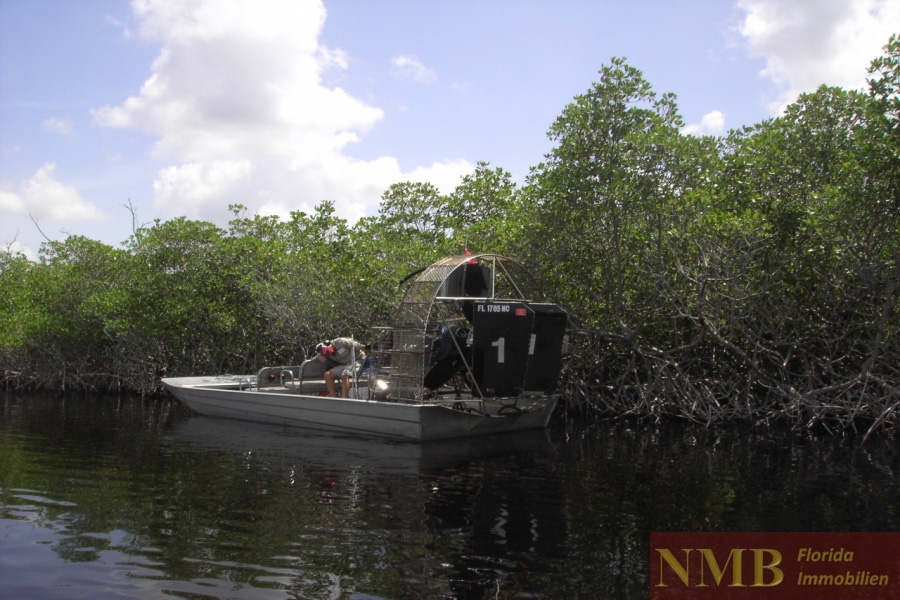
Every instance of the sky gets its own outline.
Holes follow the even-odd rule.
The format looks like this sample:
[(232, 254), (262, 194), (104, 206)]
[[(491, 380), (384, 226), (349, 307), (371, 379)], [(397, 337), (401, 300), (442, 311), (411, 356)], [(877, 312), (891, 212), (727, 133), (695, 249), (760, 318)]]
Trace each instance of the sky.
[(376, 213), (381, 196), (393, 182), (428, 181), (447, 194), (483, 160), (508, 171), (520, 185), (553, 147), (546, 133), (569, 102), (589, 89), (611, 57), (625, 57), (659, 93), (675, 92), (687, 135), (719, 134), (778, 115), (788, 103), (824, 84), (864, 90), (866, 69), (900, 25), (900, 0), (329, 0), (0, 0), (0, 246), (36, 259), (41, 242), (78, 234), (117, 247), (140, 225), (181, 216), (228, 226), (230, 204), (242, 203), (250, 214), (310, 213), (323, 200), (334, 201), (337, 215), (351, 222)]

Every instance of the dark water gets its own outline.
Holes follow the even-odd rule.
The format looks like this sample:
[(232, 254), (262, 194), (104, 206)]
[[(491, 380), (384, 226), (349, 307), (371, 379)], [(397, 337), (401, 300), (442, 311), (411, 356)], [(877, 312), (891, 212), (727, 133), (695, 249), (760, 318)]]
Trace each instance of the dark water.
[(0, 398), (0, 599), (191, 598), (283, 599), (288, 598), (647, 598), (650, 531), (896, 531), (900, 525), (900, 464), (895, 441), (801, 440), (770, 432), (712, 432), (682, 425), (655, 426), (602, 423), (576, 427), (557, 422), (547, 433), (420, 446), (308, 434), (290, 430), (189, 416), (175, 403), (97, 398), (62, 401)]

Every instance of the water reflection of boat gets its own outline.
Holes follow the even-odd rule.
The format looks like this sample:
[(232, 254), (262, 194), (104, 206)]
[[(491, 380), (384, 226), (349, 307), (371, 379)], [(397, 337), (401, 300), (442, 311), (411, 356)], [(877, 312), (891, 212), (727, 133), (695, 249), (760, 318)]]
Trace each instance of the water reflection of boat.
[(386, 439), (371, 439), (275, 425), (198, 417), (181, 421), (167, 430), (165, 438), (182, 448), (247, 455), (252, 454), (256, 460), (298, 463), (313, 468), (327, 468), (342, 472), (363, 469), (369, 472), (384, 474), (416, 474), (441, 470), (473, 460), (511, 452), (533, 452), (541, 457), (551, 455), (553, 451), (546, 431), (512, 432), (475, 440), (438, 440), (419, 443), (402, 442)]
[(528, 277), (519, 263), (495, 254), (452, 256), (425, 268), (410, 283), (392, 328), (380, 328), (366, 378), (357, 373), (350, 399), (321, 396), (323, 364), (314, 359), (297, 366), (265, 367), (257, 375), (167, 378), (162, 381), (179, 400), (200, 414), (336, 432), (383, 436), (388, 438), (422, 441), (545, 428), (557, 401), (556, 385), (561, 365), (560, 357), (567, 316), (557, 305), (531, 301), (522, 288)]
[[(195, 564), (205, 573), (226, 569), (212, 584), (236, 580), (228, 571), (252, 563), (252, 573), (265, 569), (252, 583), (254, 592), (273, 581), (265, 578), (276, 569), (284, 588), (305, 597), (347, 596), (347, 590), (383, 592), (370, 597), (482, 597), (497, 588), (507, 588), (506, 580), (527, 569), (540, 566), (560, 552), (567, 530), (556, 448), (547, 430), (501, 434), (494, 436), (414, 443), (319, 432), (289, 427), (201, 417), (182, 420), (166, 430), (164, 440), (177, 472), (178, 491), (163, 505), (171, 520), (185, 524), (176, 534), (179, 548), (192, 548), (199, 538), (214, 557), (227, 552), (227, 562), (205, 559)], [(315, 583), (339, 568), (346, 574), (329, 589)], [(258, 552), (248, 557), (234, 551), (248, 543), (247, 539), (258, 540)], [(387, 589), (373, 579), (374, 573), (394, 572)]]

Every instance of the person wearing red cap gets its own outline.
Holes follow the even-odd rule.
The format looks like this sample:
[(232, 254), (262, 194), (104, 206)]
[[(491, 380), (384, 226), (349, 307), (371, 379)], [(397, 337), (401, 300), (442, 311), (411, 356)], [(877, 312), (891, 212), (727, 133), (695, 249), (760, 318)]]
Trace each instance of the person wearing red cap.
[(351, 377), (355, 369), (358, 369), (365, 357), (365, 346), (351, 338), (342, 337), (329, 341), (325, 341), (317, 345), (316, 349), (317, 359), (327, 364), (324, 377), (329, 396), (337, 396), (336, 385), (336, 379), (341, 378), (342, 397), (349, 397)]

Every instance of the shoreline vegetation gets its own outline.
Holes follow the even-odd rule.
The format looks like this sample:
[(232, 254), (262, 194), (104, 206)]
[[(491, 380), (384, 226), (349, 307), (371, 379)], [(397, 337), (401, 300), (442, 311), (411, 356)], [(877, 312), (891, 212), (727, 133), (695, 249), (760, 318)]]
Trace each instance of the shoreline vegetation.
[(384, 192), (378, 214), (350, 225), (325, 200), (310, 214), (294, 211), (289, 219), (252, 215), (236, 203), (228, 229), (184, 218), (140, 224), (130, 204), (135, 223), (130, 238), (117, 248), (78, 235), (42, 244), (38, 263), (8, 250), (0, 255), (0, 385), (6, 391), (45, 390), (158, 394), (161, 376), (253, 372), (264, 364), (288, 364), (306, 357), (319, 340), (341, 334), (367, 339), (368, 326), (389, 324), (402, 291), (397, 285), (408, 273), (440, 257), (464, 251), (501, 253), (523, 262), (536, 275), (539, 293), (567, 309), (573, 319), (562, 382), (568, 413), (649, 418), (675, 417), (709, 425), (730, 422), (786, 425), (794, 429), (895, 436), (900, 425), (900, 317), (900, 39), (895, 34), (870, 66), (867, 92), (824, 86), (800, 97), (780, 116), (718, 137), (685, 135), (674, 94), (657, 94), (639, 71), (620, 58), (601, 68), (597, 82), (567, 105), (547, 132), (555, 147), (519, 186), (507, 172), (484, 161), (448, 195), (425, 183), (397, 183)]

